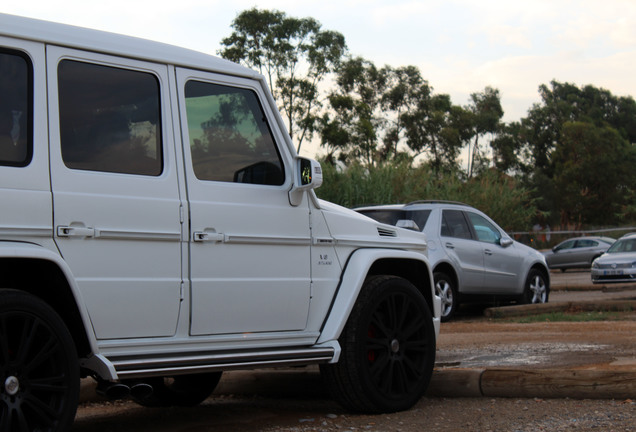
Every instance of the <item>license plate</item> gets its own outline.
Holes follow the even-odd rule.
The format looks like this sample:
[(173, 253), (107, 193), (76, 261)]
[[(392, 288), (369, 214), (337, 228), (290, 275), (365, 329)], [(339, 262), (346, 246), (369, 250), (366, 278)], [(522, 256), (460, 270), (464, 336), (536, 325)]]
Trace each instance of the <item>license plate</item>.
[(604, 273), (605, 276), (609, 276), (620, 275), (624, 274), (622, 270), (605, 270)]

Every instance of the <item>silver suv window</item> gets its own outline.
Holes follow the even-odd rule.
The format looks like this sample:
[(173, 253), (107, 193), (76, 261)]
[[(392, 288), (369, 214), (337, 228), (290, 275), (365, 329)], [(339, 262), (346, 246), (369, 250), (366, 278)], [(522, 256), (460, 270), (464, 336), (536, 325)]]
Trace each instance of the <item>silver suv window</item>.
[(482, 216), (472, 212), (466, 212), (473, 226), (476, 235), (479, 241), (495, 244), (499, 244), (501, 238), (501, 234), (498, 229)]
[(19, 166), (29, 165), (32, 155), (32, 64), (26, 55), (12, 50), (5, 50), (0, 48), (0, 165)]
[(441, 236), (452, 237), (467, 239), (471, 239), (472, 235), (467, 221), (464, 215), (464, 212), (459, 210), (443, 210), (442, 215)]

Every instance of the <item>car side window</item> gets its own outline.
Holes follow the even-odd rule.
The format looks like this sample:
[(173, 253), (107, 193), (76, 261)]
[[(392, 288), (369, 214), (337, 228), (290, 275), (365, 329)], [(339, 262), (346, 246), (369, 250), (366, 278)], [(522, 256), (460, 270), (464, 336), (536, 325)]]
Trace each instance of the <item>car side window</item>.
[(33, 75), (32, 64), (27, 56), (19, 52), (0, 48), (0, 165), (25, 167), (31, 162), (33, 144), (32, 139), (33, 95), (32, 97)]
[(243, 183), (278, 186), (283, 184), (285, 180), (283, 164), (262, 108), (254, 91), (247, 89), (191, 80), (185, 84), (185, 100), (187, 120), (193, 168), (196, 177), (201, 180)]
[(559, 245), (555, 248), (555, 251), (560, 251), (574, 248), (575, 244), (575, 240), (569, 240), (571, 241), (567, 241)]
[(587, 247), (594, 247), (598, 246), (598, 242), (591, 240), (579, 240), (577, 243), (576, 247), (578, 248)]
[(479, 241), (495, 244), (500, 244), (501, 234), (497, 228), (493, 225), (486, 219), (480, 215), (470, 212), (466, 212), (473, 226), (475, 232)]
[(66, 166), (73, 169), (106, 172), (158, 176), (163, 170), (159, 84), (156, 76), (150, 73), (64, 59), (58, 66), (58, 75), (61, 146), (63, 160)]
[(443, 210), (442, 215), (442, 219), (441, 234), (442, 236), (459, 238), (468, 239), (472, 238), (471, 232), (463, 212), (456, 210)]

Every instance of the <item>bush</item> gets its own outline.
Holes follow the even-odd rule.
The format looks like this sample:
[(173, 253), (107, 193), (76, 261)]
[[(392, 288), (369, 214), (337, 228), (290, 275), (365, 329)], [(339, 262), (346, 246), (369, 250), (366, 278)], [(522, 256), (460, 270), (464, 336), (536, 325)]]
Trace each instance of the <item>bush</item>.
[(473, 206), (485, 212), (507, 231), (528, 231), (537, 215), (537, 210), (528, 190), (520, 185), (517, 180), (495, 170), (487, 170), (475, 178), (465, 181), (455, 173), (435, 174), (427, 164), (412, 168), (408, 161), (393, 164), (387, 163), (374, 167), (369, 167), (356, 164), (342, 169), (322, 160), (324, 183), (316, 192), (320, 198), (351, 208), (365, 205), (406, 203), (418, 200), (446, 200), (462, 202)]

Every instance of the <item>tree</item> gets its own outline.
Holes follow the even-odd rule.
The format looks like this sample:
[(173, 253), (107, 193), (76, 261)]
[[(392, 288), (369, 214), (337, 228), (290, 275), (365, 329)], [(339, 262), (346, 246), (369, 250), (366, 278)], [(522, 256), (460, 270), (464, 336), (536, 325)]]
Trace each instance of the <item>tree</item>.
[(422, 77), (418, 68), (414, 66), (395, 68), (388, 66), (378, 69), (373, 63), (358, 57), (344, 62), (338, 70), (335, 89), (329, 95), (331, 111), (323, 116), (321, 124), (322, 145), (330, 149), (330, 161), (337, 152), (340, 158), (362, 160), (367, 166), (378, 162), (411, 160), (420, 155), (427, 156), (435, 172), (446, 171), (456, 171), (458, 167), (458, 157), (464, 142), (472, 136), (472, 120), (467, 111), (451, 103), (450, 96), (444, 94), (434, 95), (432, 89)]
[(320, 97), (319, 83), (338, 66), (347, 49), (344, 36), (338, 32), (321, 30), (321, 24), (313, 18), (293, 18), (280, 11), (261, 10), (254, 8), (240, 13), (232, 23), (233, 33), (220, 42), (225, 48), (218, 52), (222, 57), (257, 70), (266, 76), (272, 91), (280, 106), (281, 113), (286, 120), (290, 136), (298, 142), (298, 152), (305, 139), (310, 139), (315, 131), (322, 103)]
[(384, 159), (388, 159), (390, 155), (397, 157), (399, 153), (399, 144), (403, 141), (406, 127), (403, 116), (417, 108), (418, 101), (423, 97), (429, 97), (431, 89), (422, 77), (418, 68), (414, 66), (408, 66), (396, 68), (385, 66), (380, 72), (383, 78), (383, 93), (381, 97), (381, 106), (386, 113), (391, 113), (386, 118), (382, 154)]
[(535, 104), (521, 123), (518, 136), (528, 155), (527, 182), (536, 192), (540, 209), (551, 214), (552, 223), (582, 224), (597, 223), (610, 224), (618, 222), (618, 213), (629, 207), (627, 202), (634, 193), (634, 174), (625, 169), (632, 160), (636, 138), (636, 102), (630, 97), (616, 97), (608, 91), (590, 85), (580, 88), (572, 84), (553, 81), (549, 85), (540, 86), (541, 104)]
[(430, 88), (426, 85), (421, 87), (418, 95), (417, 104), (414, 109), (402, 114), (401, 118), (405, 128), (408, 147), (417, 155), (424, 154), (429, 157), (431, 166), (436, 174), (442, 171), (456, 171), (458, 167), (458, 157), (464, 142), (470, 134), (470, 123), (465, 110), (458, 106), (452, 105), (449, 95), (443, 94), (433, 95)]
[(482, 137), (488, 133), (492, 134), (498, 131), (500, 127), (500, 121), (504, 113), (501, 104), (499, 91), (488, 86), (481, 92), (471, 94), (471, 103), (467, 108), (473, 115), (473, 136), (472, 151), (470, 142), (468, 148), (469, 159), (468, 162), (468, 177), (470, 178), (475, 170), (475, 162), (485, 159), (481, 153), (479, 141)]
[(326, 147), (330, 150), (331, 160), (337, 152), (341, 160), (351, 159), (364, 161), (366, 165), (374, 165), (378, 143), (378, 134), (382, 126), (383, 119), (379, 113), (384, 79), (381, 73), (373, 64), (362, 58), (358, 57), (347, 60), (342, 64), (338, 71), (336, 79), (336, 86), (331, 92), (328, 97), (331, 110), (323, 115), (321, 122), (321, 145)]
[(502, 173), (513, 172), (522, 172), (524, 166), (522, 162), (523, 155), (521, 154), (522, 148), (521, 143), (522, 127), (520, 122), (512, 122), (508, 124), (501, 124), (498, 132), (491, 141), (490, 144), (493, 154), (492, 159), (493, 166)]
[(561, 225), (579, 227), (583, 224), (610, 224), (619, 222), (617, 216), (620, 212), (625, 200), (636, 185), (633, 169), (636, 162), (636, 149), (632, 146), (614, 129), (608, 126), (599, 127), (587, 122), (567, 122), (562, 125), (561, 141), (552, 155), (554, 166), (554, 186), (559, 197), (558, 208)]

